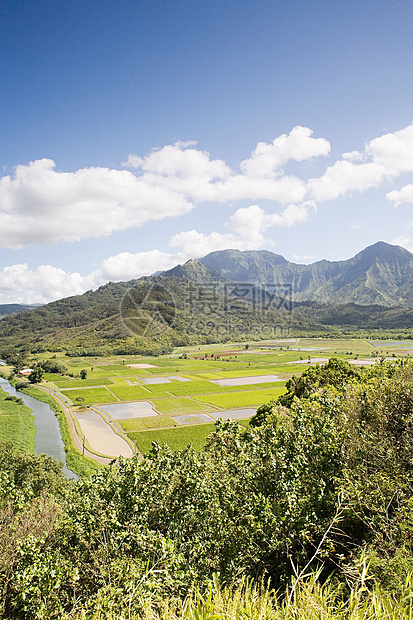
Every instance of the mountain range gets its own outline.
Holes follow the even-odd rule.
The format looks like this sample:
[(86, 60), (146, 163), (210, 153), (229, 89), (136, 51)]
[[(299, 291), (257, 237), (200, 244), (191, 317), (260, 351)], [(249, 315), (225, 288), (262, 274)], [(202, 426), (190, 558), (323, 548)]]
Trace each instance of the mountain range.
[[(320, 335), (350, 333), (355, 331), (404, 330), (404, 337), (409, 336), (413, 323), (413, 254), (400, 247), (378, 242), (348, 260), (333, 262), (324, 260), (308, 265), (295, 264), (269, 251), (253, 251), (225, 250), (211, 253), (199, 260), (191, 260), (159, 275), (117, 283), (111, 282), (94, 291), (60, 300), (10, 316), (3, 316), (0, 321), (0, 354), (10, 348), (27, 349), (34, 351), (66, 349), (74, 354), (139, 353), (161, 353), (180, 345), (223, 341), (281, 337), (286, 333)], [(271, 297), (269, 289), (279, 292)]]
[(323, 303), (370, 305), (374, 304), (393, 307), (413, 307), (413, 254), (401, 247), (379, 242), (360, 252), (351, 259), (339, 261), (322, 260), (308, 265), (289, 262), (283, 257), (266, 250), (255, 251), (226, 250), (213, 252), (197, 261), (189, 261), (184, 265), (165, 273), (178, 275), (178, 270), (187, 277), (193, 278), (194, 272), (201, 276), (203, 270), (195, 265), (199, 263), (209, 271), (217, 274), (231, 281), (258, 284), (256, 285), (271, 284), (290, 288), (294, 302), (315, 301)]

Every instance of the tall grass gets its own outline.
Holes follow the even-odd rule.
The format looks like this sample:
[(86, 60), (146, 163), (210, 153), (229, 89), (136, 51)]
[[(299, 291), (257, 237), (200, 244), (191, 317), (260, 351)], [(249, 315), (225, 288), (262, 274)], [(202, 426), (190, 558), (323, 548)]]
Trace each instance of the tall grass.
[[(258, 584), (243, 578), (236, 587), (220, 586), (215, 579), (206, 595), (198, 591), (189, 594), (184, 600), (177, 599), (157, 601), (148, 599), (136, 601), (125, 597), (124, 608), (121, 612), (113, 613), (108, 610), (108, 602), (98, 597), (93, 613), (82, 611), (66, 616), (67, 620), (148, 620), (374, 620), (413, 620), (413, 588), (411, 576), (401, 585), (397, 596), (384, 591), (377, 585), (366, 586), (365, 574), (345, 596), (343, 587), (330, 581), (320, 585), (318, 573), (313, 573), (294, 583), (285, 594), (281, 595), (266, 587), (263, 583)], [(132, 611), (136, 604), (143, 610), (138, 614)]]

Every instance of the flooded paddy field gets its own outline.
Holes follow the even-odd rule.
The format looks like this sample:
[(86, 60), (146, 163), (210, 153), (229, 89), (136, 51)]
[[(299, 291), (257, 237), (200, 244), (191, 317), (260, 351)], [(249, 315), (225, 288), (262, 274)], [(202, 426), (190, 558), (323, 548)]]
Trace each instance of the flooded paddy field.
[(144, 417), (150, 417), (158, 415), (149, 401), (142, 401), (138, 402), (125, 403), (113, 404), (109, 404), (98, 407), (115, 420), (123, 420)]
[(95, 453), (116, 457), (120, 456), (129, 457), (133, 456), (133, 451), (126, 441), (115, 432), (110, 424), (98, 413), (92, 410), (87, 410), (83, 412), (77, 412), (75, 415), (87, 443)]

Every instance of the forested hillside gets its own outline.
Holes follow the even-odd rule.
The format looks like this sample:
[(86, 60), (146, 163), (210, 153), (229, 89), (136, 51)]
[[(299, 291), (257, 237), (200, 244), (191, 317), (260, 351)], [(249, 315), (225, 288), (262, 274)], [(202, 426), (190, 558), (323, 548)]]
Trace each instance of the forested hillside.
[[(351, 605), (370, 610), (373, 582), (379, 584), (391, 610), (395, 608), (406, 579), (413, 569), (412, 538), (413, 363), (401, 362), (359, 369), (333, 358), (323, 367), (309, 367), (300, 378), (292, 377), (281, 400), (262, 406), (247, 429), (232, 421), (219, 421), (201, 454), (189, 448), (174, 453), (166, 446), (154, 445), (149, 458), (125, 460), (73, 485), (66, 483), (49, 458), (22, 456), (4, 444), (0, 452), (0, 490), (2, 527), (0, 531), (0, 579), (2, 583), (2, 612), (4, 618), (131, 618), (150, 610), (159, 611), (165, 602), (178, 608), (193, 587), (207, 594), (214, 574), (221, 583), (236, 584), (244, 577), (263, 581), (282, 595), (289, 583), (298, 583), (307, 572), (317, 570), (320, 584), (329, 579), (336, 583), (334, 599), (317, 599), (331, 606), (331, 615), (322, 617), (336, 618), (338, 606), (348, 614)], [(409, 617), (397, 615), (354, 615), (350, 617)], [(362, 586), (363, 597), (348, 599)], [(206, 597), (198, 612), (205, 614)], [(402, 600), (406, 613), (411, 602)]]
[(279, 291), (231, 282), (206, 270), (202, 265), (190, 263), (179, 267), (164, 275), (125, 282), (111, 283), (81, 295), (59, 300), (28, 311), (2, 318), (0, 322), (0, 357), (16, 352), (66, 351), (71, 355), (141, 354), (148, 355), (169, 352), (176, 346), (274, 337), (299, 336), (304, 334), (316, 336), (352, 334), (359, 331), (360, 335), (391, 333), (400, 334), (402, 338), (410, 337), (413, 323), (413, 309), (406, 307), (394, 308), (378, 305), (337, 304), (316, 302), (293, 302), (288, 292), (281, 286)]

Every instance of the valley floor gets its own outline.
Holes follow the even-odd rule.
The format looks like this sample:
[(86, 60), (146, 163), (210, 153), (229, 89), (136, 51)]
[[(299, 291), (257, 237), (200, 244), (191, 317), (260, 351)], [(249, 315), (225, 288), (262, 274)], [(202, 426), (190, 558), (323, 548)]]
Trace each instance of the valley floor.
[[(174, 449), (181, 449), (189, 443), (200, 450), (218, 418), (236, 419), (245, 425), (260, 405), (278, 398), (285, 390), (285, 382), (293, 375), (300, 375), (309, 365), (324, 364), (332, 355), (359, 366), (373, 364), (382, 359), (391, 359), (413, 355), (413, 341), (385, 341), (310, 339), (301, 339), (214, 345), (178, 349), (173, 355), (146, 358), (133, 356), (101, 358), (67, 358), (62, 355), (58, 357), (68, 368), (68, 375), (46, 374), (40, 387), (54, 398), (66, 415), (76, 450), (103, 465), (120, 455), (128, 457), (136, 453), (146, 454), (151, 448), (153, 442), (167, 443)], [(46, 358), (48, 354), (43, 354), (32, 362)], [(85, 378), (80, 379), (80, 370)]]

